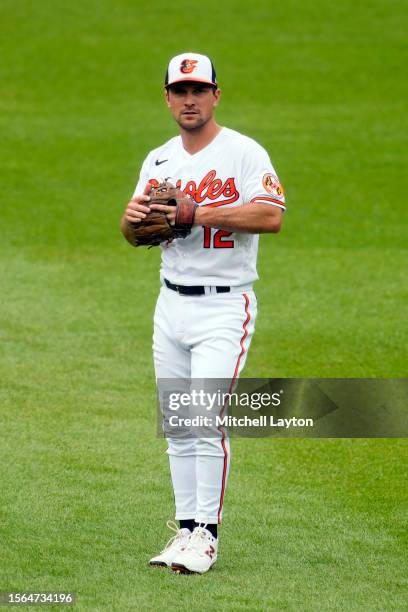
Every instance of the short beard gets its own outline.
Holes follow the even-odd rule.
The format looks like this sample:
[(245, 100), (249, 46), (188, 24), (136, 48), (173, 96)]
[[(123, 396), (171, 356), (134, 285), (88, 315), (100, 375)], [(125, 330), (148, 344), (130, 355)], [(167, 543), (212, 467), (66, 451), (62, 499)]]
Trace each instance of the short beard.
[(193, 126), (189, 125), (184, 125), (181, 121), (177, 121), (178, 125), (183, 129), (191, 133), (195, 131), (199, 131), (201, 129), (207, 124), (211, 117), (208, 118), (203, 120), (202, 120), (197, 124)]

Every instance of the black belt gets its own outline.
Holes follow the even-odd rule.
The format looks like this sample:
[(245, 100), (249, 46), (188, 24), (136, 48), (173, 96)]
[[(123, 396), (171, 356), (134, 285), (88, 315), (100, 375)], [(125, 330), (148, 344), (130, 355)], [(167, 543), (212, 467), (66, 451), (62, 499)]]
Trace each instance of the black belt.
[[(166, 279), (164, 279), (165, 285), (170, 289), (177, 292), (182, 295), (188, 295), (192, 296), (197, 295), (205, 295), (205, 286), (187, 286), (177, 285), (172, 283)], [(230, 293), (230, 286), (215, 286), (216, 293)]]

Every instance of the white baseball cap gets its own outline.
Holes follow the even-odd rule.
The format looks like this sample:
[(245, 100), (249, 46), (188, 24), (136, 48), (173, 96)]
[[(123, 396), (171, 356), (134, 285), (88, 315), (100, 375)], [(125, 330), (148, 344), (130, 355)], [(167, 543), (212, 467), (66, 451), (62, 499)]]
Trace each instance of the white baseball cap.
[(196, 53), (188, 52), (176, 56), (171, 59), (169, 63), (165, 78), (165, 88), (176, 83), (186, 81), (190, 81), (206, 83), (217, 87), (216, 75), (214, 66), (209, 57)]

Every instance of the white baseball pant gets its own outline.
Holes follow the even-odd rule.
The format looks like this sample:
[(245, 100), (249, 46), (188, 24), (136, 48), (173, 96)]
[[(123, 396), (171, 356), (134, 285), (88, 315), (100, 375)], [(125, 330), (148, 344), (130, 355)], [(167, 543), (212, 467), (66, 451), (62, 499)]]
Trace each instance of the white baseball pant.
[[(160, 290), (154, 316), (153, 350), (156, 380), (165, 379), (227, 379), (233, 383), (243, 369), (254, 330), (257, 311), (256, 297), (252, 289), (235, 288), (229, 293), (212, 293), (196, 296), (184, 296), (164, 286)], [(221, 523), (223, 504), (230, 461), (230, 443), (223, 431), (217, 438), (167, 438), (170, 468), (176, 507), (176, 519), (193, 519), (201, 523)]]

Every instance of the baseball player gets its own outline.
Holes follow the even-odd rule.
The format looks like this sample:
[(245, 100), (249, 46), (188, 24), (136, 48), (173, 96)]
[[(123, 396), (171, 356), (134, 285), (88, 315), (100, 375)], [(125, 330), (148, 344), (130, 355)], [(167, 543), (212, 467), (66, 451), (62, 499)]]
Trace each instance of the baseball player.
[[(165, 213), (170, 224), (175, 224), (175, 207), (164, 204), (148, 204), (151, 185), (157, 186), (164, 177), (190, 197), (196, 206), (190, 234), (185, 238), (161, 243), (162, 254), (160, 276), (162, 285), (154, 314), (153, 352), (156, 379), (226, 379), (234, 382), (243, 370), (254, 329), (258, 306), (252, 285), (258, 278), (256, 267), (259, 233), (279, 233), (285, 208), (283, 189), (266, 151), (252, 139), (217, 123), (214, 116), (221, 94), (212, 62), (207, 56), (188, 52), (171, 58), (165, 77), (165, 101), (179, 128), (179, 135), (149, 153), (142, 166), (138, 183), (122, 219), (121, 230), (127, 238), (131, 226), (145, 220), (152, 209)], [(151, 560), (149, 564), (167, 566), (178, 572), (201, 573), (208, 571), (217, 559), (218, 549), (217, 525), (221, 522), (230, 460), (230, 444), (225, 432), (220, 431), (218, 436), (207, 438), (184, 437), (167, 439), (170, 469), (175, 501), (175, 517), (179, 524), (167, 523), (176, 532), (163, 551)]]

